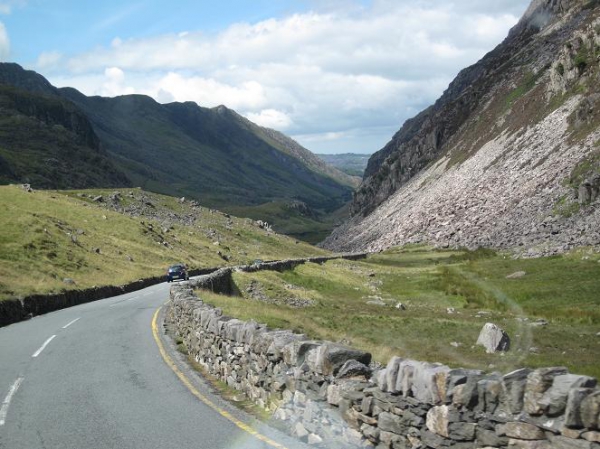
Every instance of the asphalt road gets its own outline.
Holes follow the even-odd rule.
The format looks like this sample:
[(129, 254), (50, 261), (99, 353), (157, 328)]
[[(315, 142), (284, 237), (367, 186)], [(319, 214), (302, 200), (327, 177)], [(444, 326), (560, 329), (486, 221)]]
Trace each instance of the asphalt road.
[[(105, 449), (152, 449), (221, 448), (242, 449), (300, 448), (306, 446), (253, 419), (220, 399), (201, 378), (189, 369), (162, 331), (162, 326), (157, 326), (167, 355), (174, 361), (178, 375), (170, 364), (166, 363), (153, 336), (152, 321), (156, 310), (167, 301), (169, 285), (161, 284), (143, 290), (58, 311), (0, 329), (0, 449)], [(198, 399), (192, 390), (206, 397), (212, 406)]]

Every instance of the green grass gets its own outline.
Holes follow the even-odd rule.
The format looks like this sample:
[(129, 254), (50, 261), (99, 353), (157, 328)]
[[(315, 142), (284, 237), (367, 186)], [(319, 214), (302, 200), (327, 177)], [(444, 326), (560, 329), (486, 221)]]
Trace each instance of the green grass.
[[(255, 226), (251, 220), (231, 217), (202, 208), (193, 211), (187, 202), (184, 206), (175, 198), (154, 194), (145, 193), (155, 206), (153, 211), (163, 214), (196, 215), (196, 222), (190, 226), (175, 224), (166, 233), (162, 229), (164, 222), (143, 216), (135, 218), (111, 211), (79, 194), (108, 196), (113, 190), (63, 191), (35, 191), (29, 194), (17, 186), (2, 186), (0, 190), (0, 300), (32, 294), (56, 292), (68, 289), (107, 285), (118, 285), (141, 278), (162, 275), (169, 264), (178, 261), (184, 262), (191, 268), (198, 268), (247, 263), (258, 258), (266, 260), (324, 254), (325, 251), (280, 235), (269, 233)], [(122, 205), (126, 207), (129, 191), (142, 192), (134, 189), (123, 189)], [(65, 284), (64, 278), (74, 279), (75, 284)], [(230, 258), (227, 263), (218, 253)]]
[[(563, 365), (578, 373), (600, 376), (600, 364), (596, 356), (600, 350), (600, 286), (600, 266), (598, 254), (576, 253), (567, 256), (538, 259), (516, 260), (488, 251), (433, 251), (423, 246), (403, 249), (396, 249), (369, 257), (365, 262), (331, 261), (323, 265), (307, 264), (287, 272), (236, 273), (233, 277), (243, 297), (229, 297), (199, 291), (202, 299), (224, 309), (226, 314), (242, 319), (255, 319), (274, 328), (289, 328), (317, 339), (340, 341), (371, 352), (376, 360), (384, 363), (393, 355), (445, 363), (449, 365), (506, 371), (523, 366), (533, 367)], [(512, 341), (512, 350), (504, 355), (486, 354), (483, 348), (474, 346), (482, 326), (489, 321), (496, 323), (508, 332)], [(259, 287), (266, 300), (249, 297), (247, 289), (252, 284)], [(289, 307), (290, 299), (311, 300), (310, 305), (302, 308)], [(548, 320), (549, 326), (538, 327), (528, 324), (540, 318)], [(526, 276), (515, 280), (505, 277), (517, 271), (526, 271)], [(386, 306), (367, 304), (376, 297), (382, 299)], [(395, 308), (398, 301), (406, 306), (406, 311)], [(457, 313), (447, 314), (448, 307), (454, 308)]]

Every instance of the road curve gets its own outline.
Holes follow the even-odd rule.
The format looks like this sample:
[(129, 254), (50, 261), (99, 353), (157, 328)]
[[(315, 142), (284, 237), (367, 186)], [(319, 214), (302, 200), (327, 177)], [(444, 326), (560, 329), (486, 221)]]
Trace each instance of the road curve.
[[(160, 284), (139, 291), (57, 311), (0, 329), (0, 449), (80, 449), (84, 448), (105, 449), (178, 449), (195, 448), (262, 449), (305, 448), (303, 444), (251, 418), (214, 395), (209, 386), (190, 370), (163, 335), (159, 346), (153, 337), (152, 323), (156, 310), (168, 300), (168, 284)], [(173, 362), (165, 363), (164, 355)], [(197, 398), (201, 395), (209, 404)], [(161, 355), (161, 345), (166, 353)]]

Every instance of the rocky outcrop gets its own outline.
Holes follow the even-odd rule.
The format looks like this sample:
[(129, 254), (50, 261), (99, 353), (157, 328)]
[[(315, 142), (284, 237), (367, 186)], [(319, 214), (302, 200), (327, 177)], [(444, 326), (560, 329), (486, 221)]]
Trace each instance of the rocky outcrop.
[(170, 327), (183, 342), (190, 356), (210, 374), (246, 396), (258, 405), (272, 412), (274, 418), (293, 435), (315, 447), (326, 448), (449, 448), (472, 449), (488, 447), (501, 448), (568, 448), (599, 449), (599, 427), (600, 393), (593, 378), (570, 374), (562, 367), (519, 370), (505, 375), (465, 369), (452, 369), (444, 365), (392, 357), (386, 367), (369, 366), (370, 354), (331, 342), (310, 340), (305, 336), (285, 330), (274, 330), (253, 321), (247, 322), (223, 315), (221, 310), (204, 303), (184, 284), (173, 285), (166, 319)]
[(600, 110), (598, 49), (600, 45), (600, 6), (597, 2), (536, 0), (503, 43), (473, 66), (462, 71), (436, 103), (405, 124), (386, 147), (372, 157), (361, 186), (355, 193), (352, 218), (324, 242), (325, 247), (344, 251), (377, 250), (400, 244), (426, 242), (441, 246), (516, 248), (520, 254), (542, 255), (562, 252), (576, 246), (600, 244), (597, 197), (600, 190), (600, 154), (598, 150)]

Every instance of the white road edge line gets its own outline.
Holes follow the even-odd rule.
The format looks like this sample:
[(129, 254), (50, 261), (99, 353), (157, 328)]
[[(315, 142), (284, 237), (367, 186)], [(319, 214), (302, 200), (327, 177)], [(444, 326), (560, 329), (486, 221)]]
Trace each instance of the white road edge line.
[(40, 355), (40, 354), (45, 348), (56, 336), (57, 335), (53, 335), (45, 341), (43, 345), (31, 356), (34, 357), (34, 358)]
[(5, 424), (9, 406), (13, 396), (16, 393), (24, 378), (18, 378), (13, 384), (10, 389), (6, 397), (2, 403), (0, 410), (0, 426), (3, 426)]
[(81, 317), (79, 317), (75, 319), (70, 322), (64, 326), (63, 325), (62, 329), (66, 329), (67, 328), (71, 325), (78, 321)]

